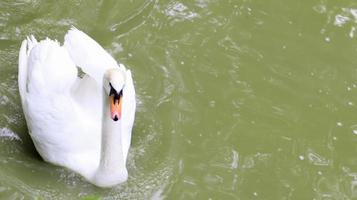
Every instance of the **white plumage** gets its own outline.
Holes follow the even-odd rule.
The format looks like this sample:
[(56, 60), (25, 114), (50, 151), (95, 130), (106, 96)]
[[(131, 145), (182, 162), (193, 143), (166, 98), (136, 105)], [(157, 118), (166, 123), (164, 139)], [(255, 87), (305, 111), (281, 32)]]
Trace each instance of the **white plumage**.
[[(37, 150), (45, 160), (54, 164), (66, 167), (81, 174), (89, 181), (98, 186), (107, 187), (123, 182), (127, 179), (126, 160), (131, 139), (131, 132), (135, 115), (135, 92), (130, 70), (126, 70), (123, 64), (118, 65), (116, 61), (96, 42), (84, 33), (72, 27), (66, 35), (64, 45), (60, 46), (59, 42), (48, 39), (38, 42), (32, 35), (23, 41), (19, 54), (19, 71), (18, 78), (20, 95), (25, 116), (31, 137)], [(111, 88), (118, 93), (122, 90), (121, 103), (121, 119), (115, 122), (110, 116), (110, 105), (109, 101)], [(76, 66), (80, 67), (86, 74), (83, 78), (79, 78)]]

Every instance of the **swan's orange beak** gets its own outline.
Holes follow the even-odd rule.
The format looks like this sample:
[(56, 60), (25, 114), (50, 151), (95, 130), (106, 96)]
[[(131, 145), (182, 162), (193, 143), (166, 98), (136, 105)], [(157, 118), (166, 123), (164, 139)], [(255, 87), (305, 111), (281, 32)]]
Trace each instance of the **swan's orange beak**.
[(122, 99), (120, 95), (119, 98), (115, 98), (114, 95), (112, 95), (108, 98), (110, 99), (110, 103), (111, 117), (114, 121), (118, 121), (121, 117), (122, 111)]

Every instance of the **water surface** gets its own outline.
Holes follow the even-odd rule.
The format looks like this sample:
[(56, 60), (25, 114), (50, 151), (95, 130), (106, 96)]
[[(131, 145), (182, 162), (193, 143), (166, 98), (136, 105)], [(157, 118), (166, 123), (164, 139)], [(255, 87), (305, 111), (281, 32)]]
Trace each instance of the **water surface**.
[[(357, 3), (353, 1), (305, 0), (301, 1), (283, 0), (254, 1), (250, 0), (222, 1), (209, 0), (163, 1), (81, 1), (77, 0), (56, 2), (36, 0), (0, 1), (0, 199), (78, 199), (82, 198), (121, 199), (336, 199), (357, 199), (357, 43), (356, 39), (357, 19)], [(20, 103), (17, 85), (17, 68), (18, 50), (22, 40), (30, 33), (41, 39), (48, 37), (62, 41), (65, 33), (72, 24), (95, 39), (118, 60), (132, 70), (137, 92), (138, 106), (131, 147), (128, 159), (129, 181), (111, 189), (100, 189), (90, 184), (71, 171), (43, 162), (36, 152), (28, 134)]]

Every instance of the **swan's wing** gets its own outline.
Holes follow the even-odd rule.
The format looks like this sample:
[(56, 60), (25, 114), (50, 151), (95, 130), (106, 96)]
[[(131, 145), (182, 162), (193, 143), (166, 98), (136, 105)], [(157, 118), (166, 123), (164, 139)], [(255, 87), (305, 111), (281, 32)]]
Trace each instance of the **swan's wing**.
[[(57, 42), (47, 39), (31, 46), (32, 42), (27, 40), (28, 48), (28, 55), (24, 55), (21, 51), (20, 68), (26, 67), (27, 74), (25, 79), (23, 71), (19, 72), (19, 76), (20, 81), (27, 80), (25, 87), (20, 86), (21, 93), (26, 92), (23, 96), (23, 105), (30, 134), (38, 151), (44, 159), (59, 165), (66, 166), (75, 169), (78, 164), (83, 157), (77, 159), (75, 155), (82, 155), (88, 153), (94, 152), (92, 160), (97, 161), (100, 143), (96, 141), (101, 137), (92, 133), (100, 133), (100, 124), (96, 122), (88, 115), (83, 114), (81, 107), (75, 102), (71, 96), (71, 90), (77, 80), (77, 69), (75, 65), (71, 60), (66, 49), (60, 46)], [(22, 66), (24, 63), (23, 56), (27, 56), (26, 61), (27, 65)]]
[(22, 102), (23, 104), (23, 101), (26, 97), (27, 83), (28, 77), (27, 79), (28, 71), (27, 62), (29, 55), (30, 52), (34, 46), (38, 43), (36, 39), (31, 34), (31, 36), (24, 40), (23, 41), (21, 45), (19, 53), (18, 70), (18, 81), (19, 91)]
[(125, 85), (123, 89), (123, 105), (122, 110), (123, 108), (122, 127), (122, 143), (125, 163), (127, 156), (130, 145), (132, 128), (133, 126), (135, 116), (136, 104), (135, 91), (133, 82), (130, 70), (126, 70), (126, 81)]
[[(77, 69), (76, 67), (70, 58), (65, 48), (60, 46), (58, 42), (48, 39), (41, 41), (30, 49), (29, 48), (27, 63), (27, 89), (29, 93), (40, 93), (55, 94), (68, 92), (73, 85), (77, 78)], [(31, 44), (29, 40), (27, 44)]]
[[(19, 92), (24, 113), (27, 121), (29, 121), (28, 116), (29, 118), (28, 108), (31, 103), (28, 99), (38, 97), (41, 101), (40, 95), (53, 93), (57, 94), (60, 92), (68, 91), (77, 76), (77, 70), (75, 66), (71, 61), (65, 49), (59, 46), (58, 42), (47, 39), (39, 43), (32, 35), (23, 41), (19, 53), (18, 78)], [(29, 129), (31, 124), (28, 123)]]
[[(20, 50), (19, 69), (19, 88), (22, 100), (22, 104), (31, 136), (37, 138), (41, 138), (43, 134), (43, 138), (51, 137), (56, 131), (50, 129), (62, 123), (61, 120), (65, 120), (65, 118), (60, 111), (70, 106), (68, 102), (69, 98), (63, 98), (66, 100), (59, 101), (64, 97), (66, 97), (77, 76), (77, 70), (75, 66), (71, 61), (68, 54), (64, 48), (59, 46), (57, 42), (47, 39), (38, 43), (32, 35), (23, 45), (27, 44), (27, 48), (26, 46), (22, 46)], [(28, 52), (24, 53), (24, 48)]]
[(85, 73), (92, 77), (101, 85), (103, 80), (102, 79), (104, 74), (107, 69), (119, 67), (118, 66), (117, 62), (113, 59), (111, 55), (106, 52), (99, 44), (87, 35), (81, 31), (73, 27), (72, 27), (65, 36), (64, 46), (68, 51), (71, 57), (75, 64), (81, 68)]
[(81, 109), (83, 113), (84, 113), (88, 116), (92, 116), (92, 118), (98, 123), (102, 122), (101, 121), (102, 105), (102, 90), (98, 83), (91, 77), (85, 74), (83, 78), (78, 78), (72, 89), (72, 96), (75, 101), (79, 104), (80, 104), (83, 109)]

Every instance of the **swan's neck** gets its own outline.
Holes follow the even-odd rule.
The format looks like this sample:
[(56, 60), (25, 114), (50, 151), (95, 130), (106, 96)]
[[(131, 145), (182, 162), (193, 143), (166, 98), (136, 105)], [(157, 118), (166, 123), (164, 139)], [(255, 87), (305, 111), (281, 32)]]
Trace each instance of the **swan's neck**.
[(104, 187), (109, 187), (125, 181), (127, 180), (128, 173), (125, 164), (122, 147), (122, 141), (121, 120), (115, 121), (111, 119), (109, 104), (109, 99), (108, 95), (103, 92), (103, 104), (102, 127), (102, 131), (101, 152), (100, 163), (93, 180), (95, 184)]

